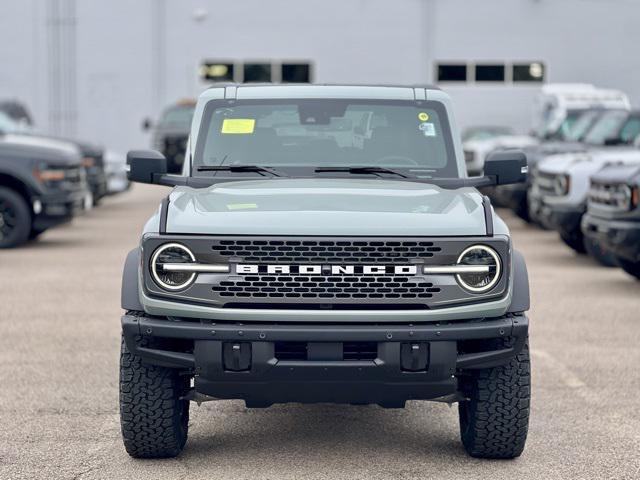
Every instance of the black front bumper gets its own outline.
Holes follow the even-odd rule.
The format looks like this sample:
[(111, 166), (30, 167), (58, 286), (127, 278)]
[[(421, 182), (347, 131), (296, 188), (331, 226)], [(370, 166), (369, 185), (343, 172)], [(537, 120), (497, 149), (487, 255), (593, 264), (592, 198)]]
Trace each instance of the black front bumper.
[(34, 214), (33, 225), (33, 229), (42, 231), (70, 220), (83, 209), (85, 197), (87, 192), (83, 189), (76, 189), (78, 190), (48, 193), (34, 198), (32, 202), (40, 202), (41, 206), (40, 213)]
[(549, 205), (543, 201), (540, 213), (541, 221), (548, 227), (556, 230), (566, 236), (573, 236), (580, 233), (581, 229), (581, 221), (586, 209), (584, 206), (563, 206)]
[[(122, 317), (123, 336), (130, 352), (140, 355), (147, 363), (182, 369), (195, 374), (194, 393), (221, 399), (244, 399), (248, 407), (259, 407), (288, 402), (374, 403), (388, 407), (401, 407), (409, 399), (459, 399), (458, 378), (465, 370), (491, 367), (506, 363), (521, 351), (528, 334), (528, 318), (523, 314), (494, 319), (440, 324), (408, 325), (298, 325), (207, 323), (126, 315)], [(144, 336), (158, 340), (155, 347), (141, 346)], [(178, 351), (166, 345), (182, 345)]]
[(585, 236), (599, 243), (608, 250), (614, 253), (615, 255), (631, 261), (640, 261), (640, 222), (626, 221), (617, 221), (599, 218), (589, 214), (585, 214), (582, 223), (582, 230)]

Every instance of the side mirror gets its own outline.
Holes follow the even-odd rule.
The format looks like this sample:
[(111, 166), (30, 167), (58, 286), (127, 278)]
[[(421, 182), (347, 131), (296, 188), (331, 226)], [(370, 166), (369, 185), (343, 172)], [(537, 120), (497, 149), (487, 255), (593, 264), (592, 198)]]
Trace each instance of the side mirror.
[(526, 182), (528, 170), (526, 155), (522, 151), (516, 150), (505, 150), (496, 152), (489, 154), (485, 162), (484, 169), (484, 176), (494, 179), (495, 185), (502, 185)]
[(161, 153), (151, 150), (134, 150), (127, 153), (127, 164), (129, 168), (127, 175), (128, 179), (133, 182), (144, 183), (159, 183), (159, 177), (167, 173), (167, 160)]

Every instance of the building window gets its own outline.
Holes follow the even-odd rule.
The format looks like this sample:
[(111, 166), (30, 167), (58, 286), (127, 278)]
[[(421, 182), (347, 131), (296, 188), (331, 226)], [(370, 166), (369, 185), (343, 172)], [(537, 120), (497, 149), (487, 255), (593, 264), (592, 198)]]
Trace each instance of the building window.
[(439, 64), (437, 67), (437, 76), (438, 82), (467, 82), (467, 66), (464, 64)]
[(544, 65), (540, 62), (534, 62), (532, 63), (524, 63), (514, 64), (513, 67), (512, 76), (513, 82), (540, 82), (544, 81), (545, 70)]
[(482, 65), (475, 65), (475, 82), (505, 82), (505, 66), (498, 64), (484, 64)]
[(244, 65), (244, 73), (243, 82), (271, 82), (271, 64), (267, 63), (248, 63)]
[(233, 63), (225, 63), (221, 62), (207, 61), (202, 64), (200, 68), (200, 77), (205, 80), (212, 81), (228, 81), (230, 82), (234, 80), (234, 67)]
[(311, 83), (311, 78), (310, 65), (307, 63), (283, 63), (281, 73), (281, 81), (284, 83)]

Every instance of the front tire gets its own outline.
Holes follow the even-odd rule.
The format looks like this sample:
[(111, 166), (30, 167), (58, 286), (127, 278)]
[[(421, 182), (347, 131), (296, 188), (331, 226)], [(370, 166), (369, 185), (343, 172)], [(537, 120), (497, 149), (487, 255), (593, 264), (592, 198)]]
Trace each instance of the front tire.
[(618, 257), (617, 262), (619, 265), (625, 272), (634, 277), (638, 280), (640, 280), (640, 262), (634, 262)]
[(586, 254), (587, 252), (585, 245), (584, 237), (581, 231), (570, 233), (560, 233), (560, 237), (564, 243), (572, 249), (579, 254)]
[(28, 242), (32, 220), (29, 204), (20, 194), (13, 190), (5, 187), (0, 187), (0, 248), (13, 248)]
[[(187, 392), (189, 385), (189, 377), (179, 375), (178, 370), (144, 363), (139, 356), (129, 352), (122, 339), (120, 363), (120, 409), (121, 427), (125, 449), (129, 455), (135, 458), (166, 458), (178, 456), (183, 449), (188, 436), (189, 401), (180, 399)], [(142, 340), (146, 346), (147, 341)]]
[(462, 389), (469, 399), (459, 403), (459, 414), (461, 439), (465, 449), (471, 457), (494, 459), (511, 459), (520, 456), (524, 448), (527, 436), (530, 407), (530, 362), (528, 340), (519, 354), (513, 358), (506, 365), (478, 370), (472, 370), (469, 376), (461, 379)]

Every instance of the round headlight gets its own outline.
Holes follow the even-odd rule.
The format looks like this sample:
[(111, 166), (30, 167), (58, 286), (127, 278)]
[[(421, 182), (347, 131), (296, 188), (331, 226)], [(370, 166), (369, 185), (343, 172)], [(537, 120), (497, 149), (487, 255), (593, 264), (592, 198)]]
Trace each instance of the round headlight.
[(170, 243), (160, 246), (154, 253), (151, 260), (151, 269), (153, 278), (156, 283), (163, 288), (169, 290), (180, 290), (186, 287), (192, 283), (196, 275), (194, 272), (173, 271), (165, 270), (163, 264), (172, 263), (170, 264), (181, 263), (194, 263), (195, 259), (194, 255), (189, 249), (182, 245), (177, 243)]
[(569, 180), (567, 175), (558, 175), (555, 179), (554, 186), (554, 190), (557, 195), (561, 196), (567, 194), (569, 190)]
[(472, 266), (487, 267), (478, 272), (461, 273), (456, 275), (457, 280), (462, 287), (474, 293), (481, 293), (490, 290), (498, 281), (500, 277), (501, 269), (500, 259), (497, 253), (492, 248), (482, 245), (474, 245), (464, 250), (458, 259), (457, 264), (463, 266)]

